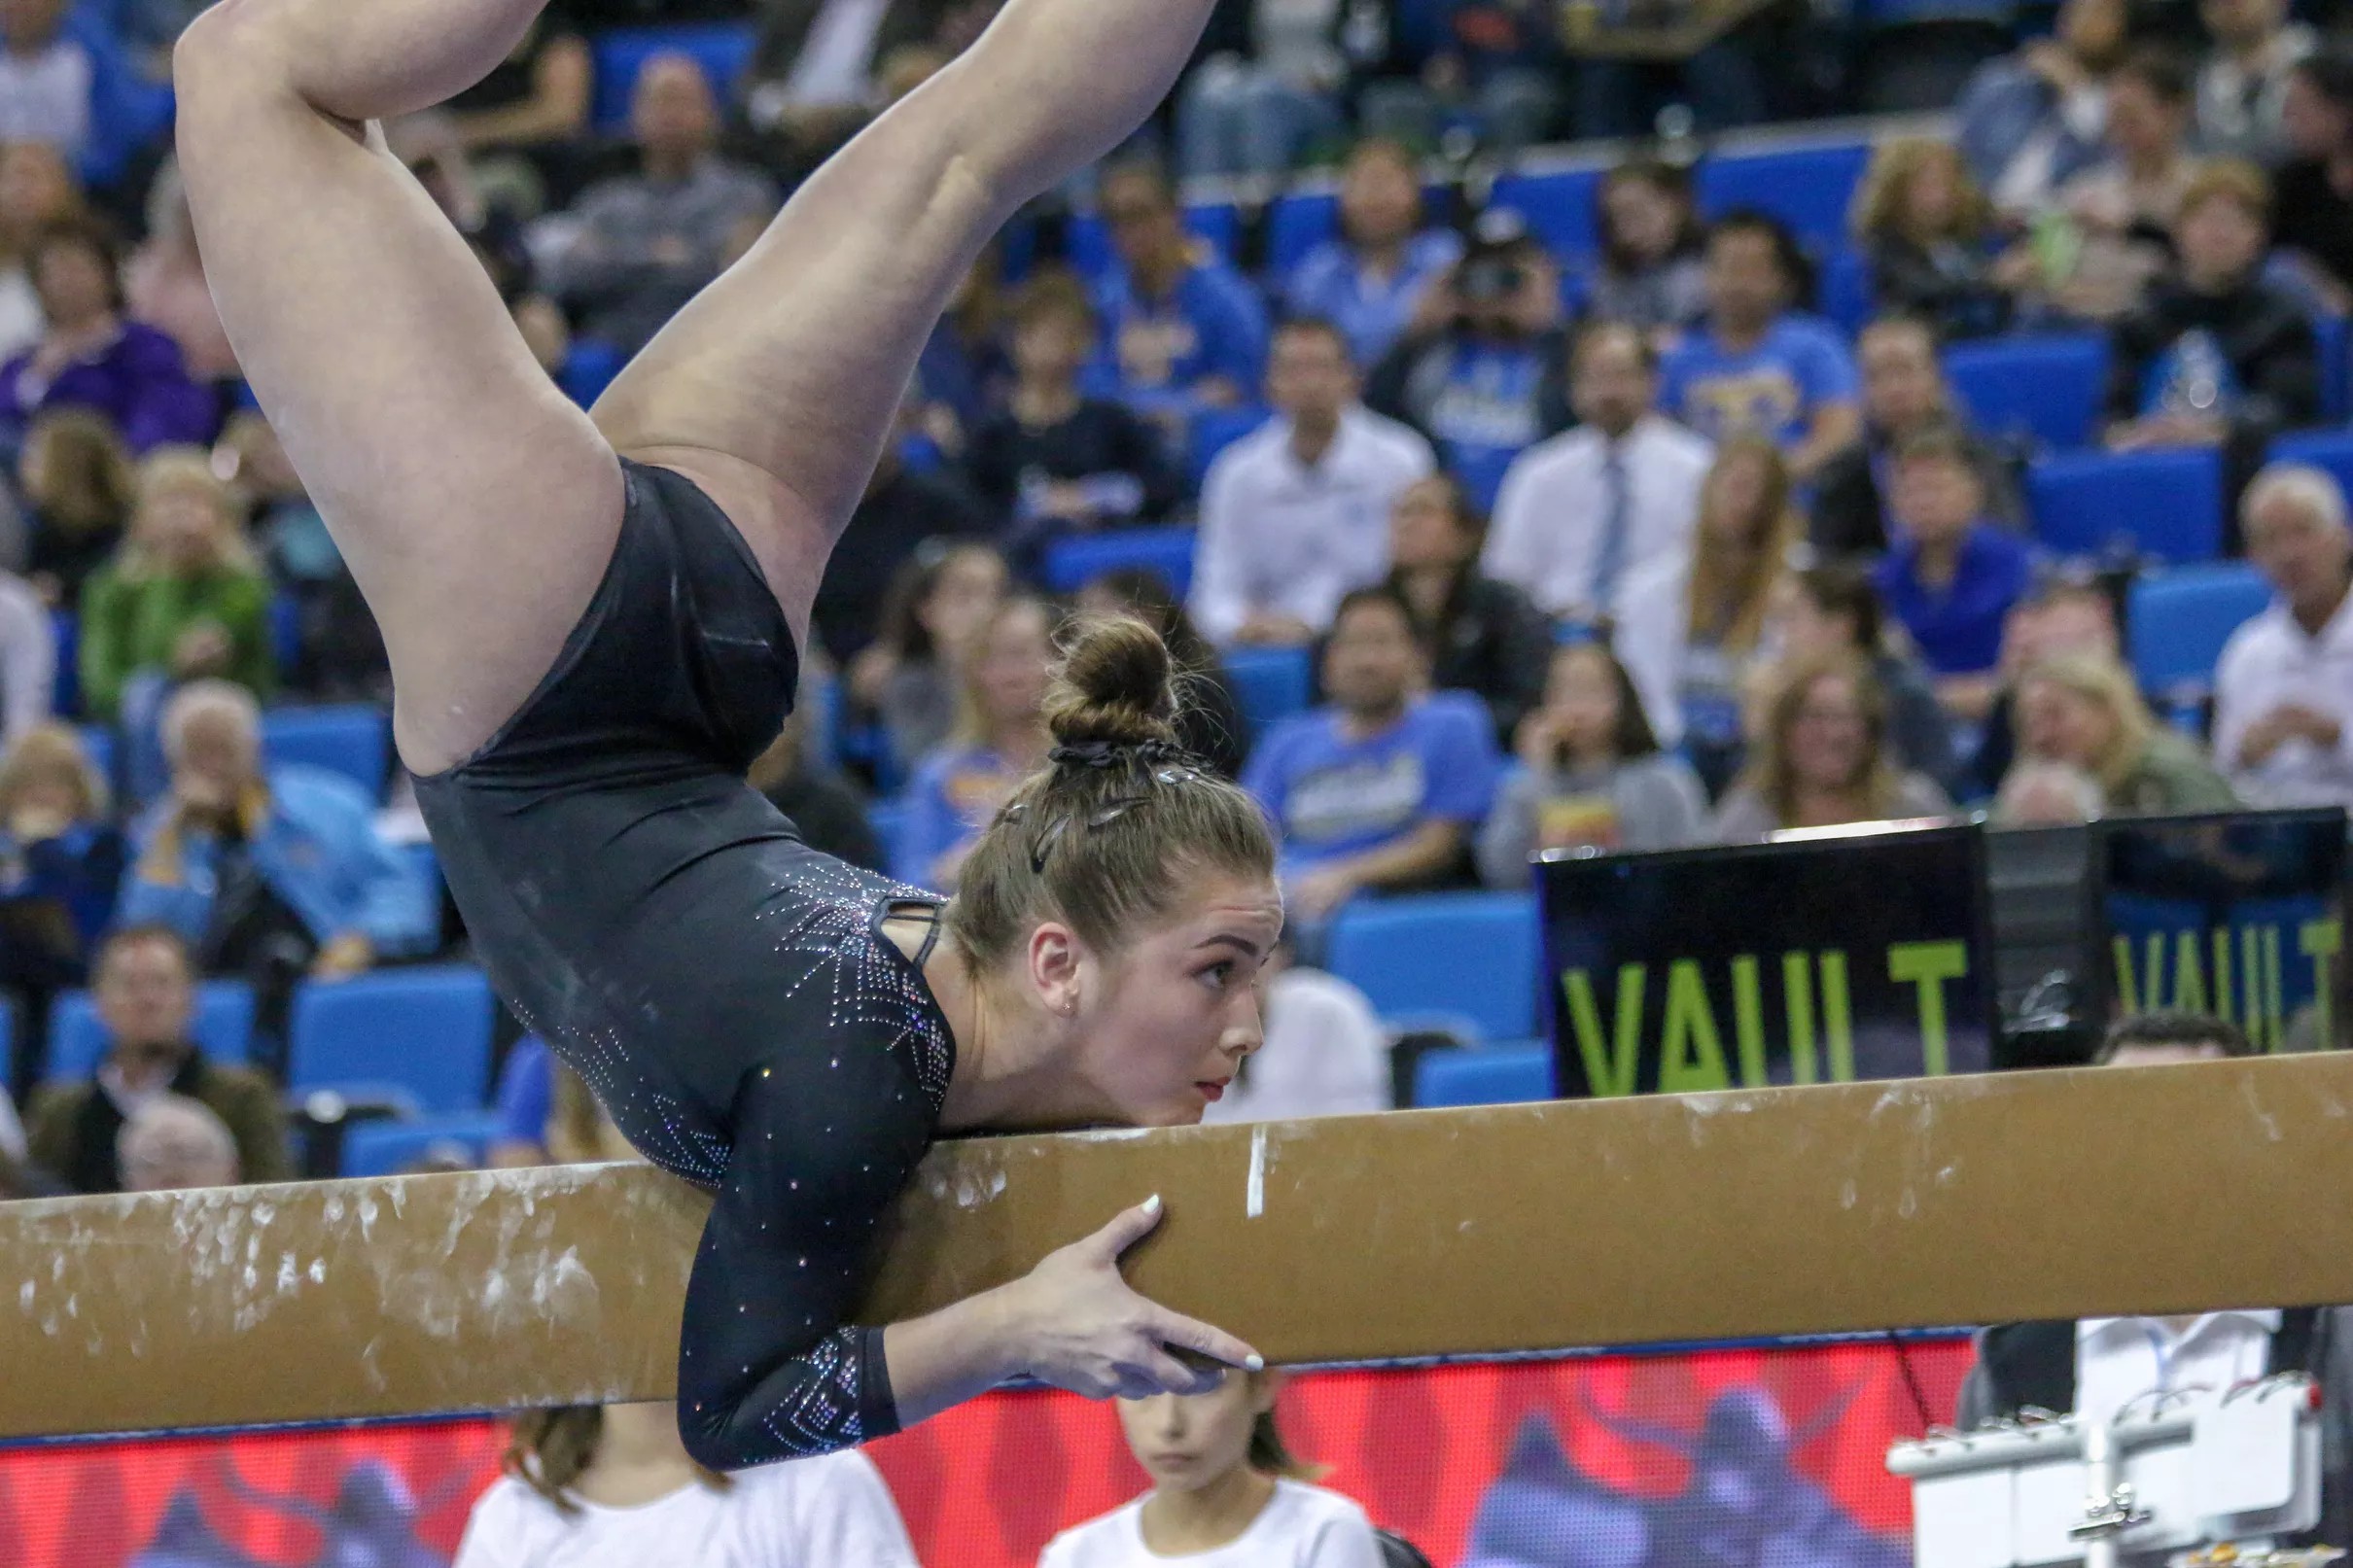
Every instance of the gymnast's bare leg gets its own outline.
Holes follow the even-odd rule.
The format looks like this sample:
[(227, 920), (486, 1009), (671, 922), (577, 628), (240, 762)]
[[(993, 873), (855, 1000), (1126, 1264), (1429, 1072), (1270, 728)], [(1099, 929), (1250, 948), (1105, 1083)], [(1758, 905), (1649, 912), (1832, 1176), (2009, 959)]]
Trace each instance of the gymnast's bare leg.
[(407, 766), (431, 774), (470, 756), (529, 698), (594, 593), (616, 538), (624, 497), (615, 452), (685, 472), (735, 521), (800, 638), (824, 565), (870, 471), (919, 352), (956, 281), (986, 240), (1020, 204), (1116, 145), (1166, 92), (1191, 52), (1212, 0), (1013, 0), (967, 53), (882, 117), (804, 186), (749, 254), (682, 313), (615, 382), (590, 416), (571, 407), (538, 368), (478, 264), (414, 181), (364, 125), (438, 103), (485, 75), (518, 41), (544, 0), (224, 0), (188, 28), (175, 52), (179, 149), (208, 276), (232, 346), (382, 626), (396, 678), (396, 736)]

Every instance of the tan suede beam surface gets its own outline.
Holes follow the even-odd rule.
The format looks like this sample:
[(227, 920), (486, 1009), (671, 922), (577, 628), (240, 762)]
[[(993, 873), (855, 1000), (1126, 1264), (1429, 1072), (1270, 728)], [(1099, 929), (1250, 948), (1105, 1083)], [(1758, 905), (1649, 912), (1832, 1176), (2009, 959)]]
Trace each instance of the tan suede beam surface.
[[(935, 1149), (888, 1235), (866, 1320), (890, 1321), (1017, 1276), (1042, 1255), (1156, 1190), (1170, 1204), (1162, 1231), (1132, 1253), (1131, 1278), (1149, 1295), (1242, 1333), (1282, 1364), (1409, 1358), (2049, 1317), (2353, 1302), (2353, 1055), (1422, 1112), (1289, 1124), (958, 1141)], [(681, 1297), (704, 1203), (693, 1190), (643, 1167), (603, 1166), (0, 1204), (0, 1436), (201, 1427), (666, 1397), (672, 1389)]]

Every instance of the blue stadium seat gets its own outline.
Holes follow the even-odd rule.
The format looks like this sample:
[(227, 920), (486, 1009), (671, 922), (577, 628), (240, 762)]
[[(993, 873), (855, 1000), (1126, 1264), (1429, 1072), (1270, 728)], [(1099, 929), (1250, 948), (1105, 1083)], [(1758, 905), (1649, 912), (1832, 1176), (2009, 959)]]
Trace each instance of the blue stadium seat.
[(615, 345), (595, 338), (575, 338), (569, 345), (564, 362), (558, 368), (555, 378), (561, 390), (578, 405), (584, 408), (591, 406), (625, 366), (627, 357)]
[(2342, 315), (2317, 310), (2311, 317), (2321, 377), (2320, 412), (2323, 423), (2337, 424), (2344, 422), (2348, 412), (2348, 319)]
[(267, 612), (273, 663), (283, 678), (296, 669), (300, 660), (301, 643), (300, 608), (299, 601), (290, 593), (280, 591), (271, 597)]
[(1263, 426), (1271, 416), (1270, 409), (1254, 403), (1235, 408), (1201, 407), (1192, 414), (1186, 435), (1186, 461), (1192, 487), (1197, 493), (1217, 454)]
[(80, 715), (81, 706), (78, 668), (78, 615), (75, 610), (61, 608), (51, 610), (51, 618), (55, 660), (52, 696), (53, 712), (60, 717), (72, 717)]
[[(76, 1080), (89, 1076), (110, 1047), (111, 1037), (88, 991), (71, 991), (59, 995), (53, 1006), (49, 1024), (48, 1053), (43, 1077), (49, 1080)], [(212, 980), (199, 984), (193, 1031), (198, 1046), (211, 1061), (240, 1065), (248, 1061), (255, 1014), (255, 999), (250, 986), (242, 980)]]
[(1598, 249), (1596, 208), (1602, 171), (1597, 168), (1583, 168), (1533, 174), (1509, 174), (1495, 180), (1489, 205), (1516, 210), (1524, 217), (1530, 231), (1561, 260), (1590, 255)]
[(1346, 907), (1333, 923), (1326, 955), (1326, 968), (1362, 989), (1382, 1015), (1453, 1010), (1476, 1019), (1488, 1039), (1525, 1038), (1533, 1033), (1538, 966), (1538, 923), (1533, 898), (1527, 893), (1426, 893), (1357, 901)]
[(1275, 723), (1309, 708), (1313, 691), (1313, 656), (1306, 647), (1257, 647), (1238, 646), (1223, 653), (1222, 662), (1235, 690), (1236, 698), (1252, 736), (1261, 736)]
[(339, 1174), (348, 1178), (395, 1174), (446, 1145), (459, 1148), (470, 1165), (478, 1165), (503, 1132), (503, 1117), (492, 1111), (471, 1111), (416, 1118), (363, 1121), (350, 1126), (343, 1132)]
[(1124, 529), (1064, 537), (1048, 546), (1043, 564), (1047, 584), (1055, 593), (1071, 594), (1105, 572), (1136, 566), (1156, 572), (1178, 600), (1185, 598), (1191, 582), (1195, 535), (1190, 527), (1167, 526)]
[(1876, 315), (1875, 280), (1868, 258), (1849, 244), (1830, 245), (1820, 261), (1817, 302), (1819, 313), (1839, 327), (1850, 339)]
[(269, 765), (303, 764), (338, 773), (352, 780), (371, 798), (382, 798), (390, 764), (389, 725), (384, 711), (370, 704), (345, 704), (272, 709), (263, 714), (262, 743), (264, 761)]
[(707, 22), (622, 28), (600, 33), (592, 40), (593, 83), (591, 115), (594, 130), (608, 134), (625, 127), (638, 75), (647, 61), (659, 53), (685, 53), (698, 62), (722, 104), (731, 99), (753, 57), (756, 32), (750, 22)]
[(1429, 1051), (1415, 1063), (1414, 1105), (1419, 1108), (1538, 1101), (1555, 1098), (1553, 1051), (1548, 1044)]
[(1338, 196), (1332, 192), (1287, 192), (1271, 203), (1267, 220), (1267, 258), (1270, 276), (1280, 281), (1313, 250), (1338, 232)]
[(2353, 498), (2353, 433), (2335, 432), (2313, 432), (2280, 436), (2271, 442), (2266, 455), (2274, 463), (2297, 463), (2314, 466), (2330, 473), (2349, 496)]
[(2269, 586), (2254, 568), (2238, 561), (2178, 567), (2143, 575), (2130, 586), (2127, 602), (2127, 653), (2142, 690), (2162, 699), (2171, 693), (2199, 694), (2210, 688), (2217, 660), (2232, 631), (2265, 609), (2272, 596)]
[(2222, 470), (2220, 454), (2213, 449), (2174, 449), (2125, 453), (2090, 452), (2051, 457), (2032, 464), (2027, 474), (2028, 501), (2038, 535), (2050, 547), (2064, 554), (2094, 556), (2120, 545), (2160, 561), (2181, 563), (2207, 561), (2219, 556), (2222, 538)]
[(1781, 220), (1801, 241), (1822, 244), (1843, 238), (1847, 232), (1852, 198), (1870, 158), (1871, 147), (1864, 141), (1707, 157), (1697, 168), (1695, 187), (1700, 211), (1711, 218), (1740, 207), (1760, 210)]
[(2008, 436), (2025, 435), (2050, 447), (2064, 449), (2083, 446), (2091, 440), (2101, 409), (2108, 371), (2108, 351), (2105, 337), (2089, 333), (2018, 336), (1956, 345), (1944, 355), (1944, 368), (1954, 395), (1978, 426), (1989, 435)]
[(440, 905), (443, 884), (436, 854), (430, 841), (420, 841), (400, 846), (399, 851), (413, 874), (427, 888), (434, 907), (438, 909)]
[(362, 1081), (387, 1082), (409, 1092), (425, 1111), (454, 1111), (479, 1107), (485, 1095), (489, 1070), (493, 1008), (490, 989), (481, 971), (462, 964), (386, 969), (339, 981), (302, 983), (295, 993), (290, 1025), (289, 1088), (298, 1092)]

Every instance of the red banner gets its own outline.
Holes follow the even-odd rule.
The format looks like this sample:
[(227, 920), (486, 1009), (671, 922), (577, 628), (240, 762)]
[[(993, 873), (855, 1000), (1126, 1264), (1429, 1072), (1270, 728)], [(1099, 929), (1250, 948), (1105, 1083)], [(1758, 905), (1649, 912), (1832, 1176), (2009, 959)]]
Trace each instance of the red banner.
[[(1330, 1468), (1324, 1482), (1360, 1500), (1378, 1522), (1414, 1540), (1440, 1566), (1507, 1560), (1520, 1568), (1581, 1568), (1601, 1561), (1664, 1568), (1804, 1561), (1821, 1568), (1901, 1568), (1908, 1560), (1909, 1499), (1881, 1462), (1889, 1443), (1949, 1418), (1970, 1353), (1964, 1340), (1739, 1350), (1302, 1376), (1284, 1392), (1281, 1412), (1294, 1450)], [(0, 1563), (9, 1568), (288, 1568), (368, 1561), (393, 1568), (439, 1568), (454, 1551), (472, 1501), (495, 1476), (505, 1434), (494, 1422), (467, 1421), (28, 1447), (0, 1452)], [(1002, 1393), (873, 1446), (924, 1561), (937, 1568), (1030, 1568), (1052, 1534), (1128, 1500), (1145, 1487), (1110, 1409), (1055, 1393)]]

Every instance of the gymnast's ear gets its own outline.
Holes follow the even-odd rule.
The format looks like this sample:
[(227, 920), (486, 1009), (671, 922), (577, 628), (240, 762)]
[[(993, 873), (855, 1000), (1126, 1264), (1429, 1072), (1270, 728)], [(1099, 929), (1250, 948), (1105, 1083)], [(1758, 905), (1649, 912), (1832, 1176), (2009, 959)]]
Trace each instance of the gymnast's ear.
[(1060, 1017), (1072, 1016), (1081, 1004), (1081, 970), (1086, 949), (1073, 930), (1061, 921), (1041, 921), (1031, 931), (1026, 952), (1028, 979), (1046, 1013)]

